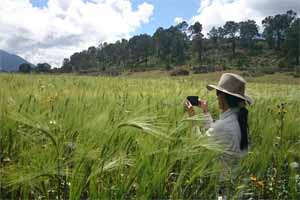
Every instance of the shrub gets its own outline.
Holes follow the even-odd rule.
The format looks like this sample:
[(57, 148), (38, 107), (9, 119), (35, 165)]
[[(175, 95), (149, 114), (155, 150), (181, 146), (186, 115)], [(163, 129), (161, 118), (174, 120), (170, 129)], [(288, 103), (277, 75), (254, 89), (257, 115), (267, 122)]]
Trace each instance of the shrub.
[(104, 74), (108, 76), (117, 76), (121, 75), (121, 72), (119, 70), (115, 69), (111, 69), (111, 70), (106, 71)]
[(188, 76), (189, 75), (189, 71), (184, 69), (175, 69), (177, 70), (173, 70), (170, 74), (172, 76)]
[(261, 51), (265, 49), (268, 49), (269, 48), (267, 43), (264, 41), (257, 41), (259, 42), (255, 43), (254, 48), (256, 51)]
[(169, 71), (173, 69), (173, 67), (169, 65), (168, 65), (164, 68), (168, 71)]
[(251, 77), (251, 74), (247, 71), (243, 71), (240, 75), (243, 77)]
[(274, 74), (274, 73), (279, 71), (279, 69), (275, 67), (264, 67), (263, 69), (262, 67), (260, 71), (265, 74)]
[(296, 66), (294, 69), (293, 77), (294, 76), (296, 78), (300, 78), (300, 66)]
[(277, 66), (280, 68), (288, 68), (289, 67), (289, 63), (287, 59), (285, 58), (283, 58), (279, 60)]
[(19, 68), (19, 72), (24, 73), (31, 73), (32, 69), (31, 65), (28, 63), (24, 63), (20, 65)]
[(194, 74), (207, 73), (211, 72), (222, 71), (224, 68), (224, 66), (200, 66), (196, 67), (193, 67), (192, 69), (194, 73)]

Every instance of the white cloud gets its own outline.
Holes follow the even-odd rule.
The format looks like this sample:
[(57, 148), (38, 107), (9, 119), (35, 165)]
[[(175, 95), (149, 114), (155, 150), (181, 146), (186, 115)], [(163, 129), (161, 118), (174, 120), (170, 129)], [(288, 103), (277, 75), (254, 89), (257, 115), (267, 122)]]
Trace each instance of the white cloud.
[(264, 17), (272, 15), (285, 13), (288, 10), (292, 9), (299, 14), (300, 12), (300, 0), (200, 0), (200, 7), (198, 11), (198, 15), (191, 18), (191, 23), (198, 21), (203, 25), (203, 33), (206, 34), (214, 26), (224, 26), (225, 22), (231, 20), (239, 22), (240, 21), (251, 19), (256, 20), (257, 24), (261, 26), (261, 22)]
[(184, 21), (184, 19), (180, 17), (175, 17), (174, 20), (174, 22), (176, 25), (179, 24)]
[(111, 42), (123, 38), (128, 38), (132, 32), (133, 32), (144, 23), (148, 23), (154, 9), (153, 5), (147, 3), (143, 3), (138, 6), (136, 10), (133, 10), (131, 0), (91, 0), (87, 3), (82, 0), (48, 0), (48, 6), (41, 8), (33, 7), (29, 0), (1, 0), (0, 9), (0, 48), (22, 56), (32, 63), (47, 62), (56, 67), (61, 65), (63, 58), (68, 57), (73, 53), (87, 48), (90, 46), (95, 46), (104, 41)]

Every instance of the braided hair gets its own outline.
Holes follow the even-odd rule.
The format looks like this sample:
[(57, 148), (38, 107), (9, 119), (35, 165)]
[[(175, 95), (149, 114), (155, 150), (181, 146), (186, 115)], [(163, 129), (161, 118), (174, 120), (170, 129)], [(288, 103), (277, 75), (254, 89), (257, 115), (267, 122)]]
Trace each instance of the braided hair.
[(225, 95), (225, 99), (227, 103), (230, 108), (239, 108), (238, 119), (239, 124), (241, 132), (241, 138), (240, 145), (240, 149), (243, 150), (248, 148), (248, 137), (249, 133), (248, 118), (248, 111), (245, 107), (245, 106), (240, 107), (241, 104), (245, 102), (244, 100), (234, 96), (224, 93)]

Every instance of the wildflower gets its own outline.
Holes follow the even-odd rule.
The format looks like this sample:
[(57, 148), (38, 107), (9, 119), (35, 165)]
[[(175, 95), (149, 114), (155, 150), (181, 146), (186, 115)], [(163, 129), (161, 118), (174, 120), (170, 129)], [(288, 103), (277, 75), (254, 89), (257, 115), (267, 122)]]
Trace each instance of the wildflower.
[(299, 168), (299, 163), (297, 162), (292, 162), (291, 164), (290, 162), (290, 167), (294, 169)]
[(277, 140), (281, 140), (281, 137), (277, 136), (276, 138)]
[(287, 109), (283, 109), (282, 111), (284, 114), (287, 113)]
[(44, 85), (40, 85), (40, 88), (38, 88), (42, 91), (46, 89), (46, 86)]
[(52, 125), (56, 125), (56, 121), (54, 120), (50, 120), (49, 124), (50, 123)]
[(264, 187), (264, 185), (263, 181), (258, 181), (257, 184), (258, 187)]
[(256, 180), (257, 182), (257, 177), (256, 176), (252, 176), (251, 175), (250, 180), (255, 182)]
[(10, 162), (12, 160), (8, 157), (7, 157), (3, 159), (3, 162)]

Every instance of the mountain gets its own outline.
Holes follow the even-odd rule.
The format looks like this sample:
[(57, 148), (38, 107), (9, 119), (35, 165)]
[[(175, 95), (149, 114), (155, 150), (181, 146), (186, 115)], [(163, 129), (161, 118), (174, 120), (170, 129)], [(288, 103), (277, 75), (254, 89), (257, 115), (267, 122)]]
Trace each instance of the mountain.
[(0, 71), (6, 71), (10, 72), (14, 71), (18, 71), (19, 65), (23, 63), (27, 63), (31, 64), (29, 62), (17, 55), (13, 54), (11, 54), (5, 51), (0, 49)]

